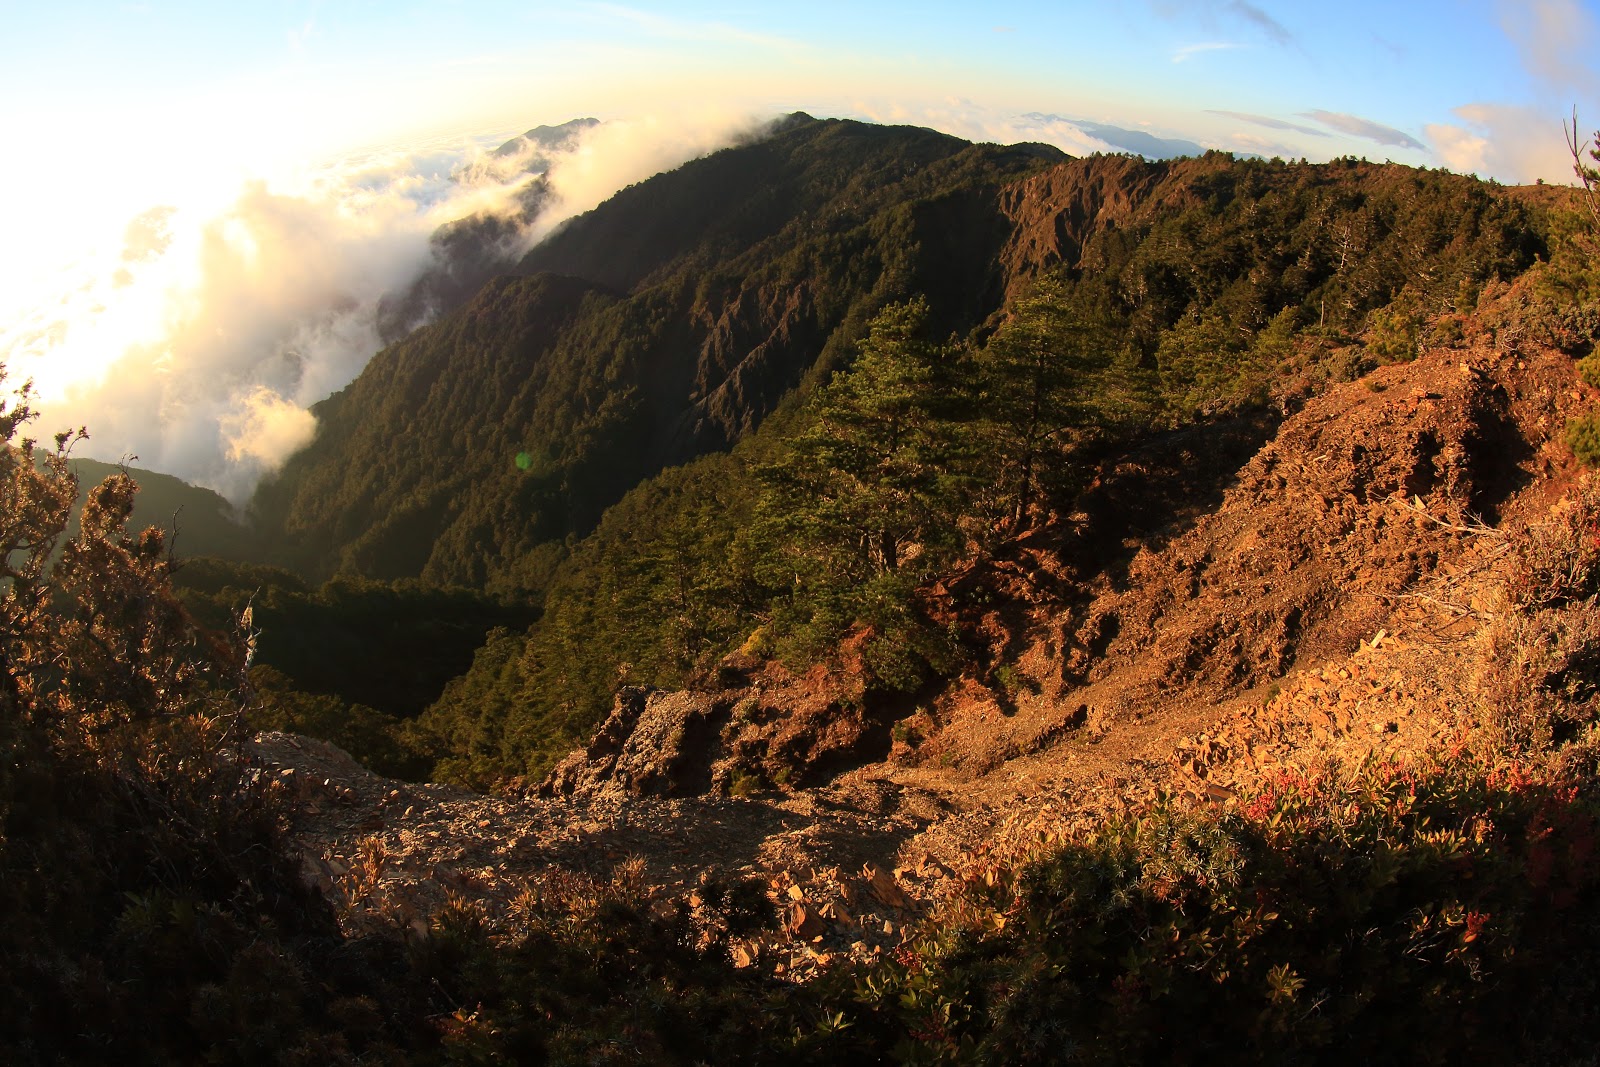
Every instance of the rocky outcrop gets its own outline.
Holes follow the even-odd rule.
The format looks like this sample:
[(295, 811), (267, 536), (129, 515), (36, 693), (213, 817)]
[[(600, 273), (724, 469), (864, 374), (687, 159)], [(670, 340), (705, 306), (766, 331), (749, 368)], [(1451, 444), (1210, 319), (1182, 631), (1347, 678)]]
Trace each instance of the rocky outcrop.
[(712, 764), (719, 750), (723, 729), (732, 717), (731, 701), (688, 692), (663, 693), (632, 686), (619, 690), (611, 714), (597, 730), (586, 748), (573, 752), (554, 769), (537, 791), (543, 797), (585, 795), (609, 788), (637, 796), (685, 796), (706, 793), (711, 787)]
[(822, 784), (848, 769), (885, 758), (890, 748), (890, 724), (868, 713), (859, 697), (844, 691), (847, 685), (820, 668), (801, 678), (771, 665), (748, 685), (711, 692), (690, 691), (664, 692), (628, 686), (619, 691), (611, 713), (586, 746), (564, 759), (535, 791), (541, 797), (590, 797), (604, 795), (687, 797), (711, 793), (739, 795)]
[(1096, 601), (1079, 628), (1064, 670), (1079, 682), (1117, 675), (1146, 688), (1206, 690), (1220, 697), (1280, 676), (1301, 656), (1315, 660), (1346, 651), (1377, 628), (1398, 599), (1420, 579), (1460, 554), (1477, 524), (1495, 524), (1518, 493), (1558, 465), (1571, 463), (1558, 435), (1579, 404), (1569, 358), (1548, 349), (1515, 354), (1484, 344), (1430, 353), (1413, 363), (1391, 366), (1333, 389), (1284, 422), (1276, 436), (1243, 468), (1219, 507), (1159, 547), (1138, 554), (1117, 591)]

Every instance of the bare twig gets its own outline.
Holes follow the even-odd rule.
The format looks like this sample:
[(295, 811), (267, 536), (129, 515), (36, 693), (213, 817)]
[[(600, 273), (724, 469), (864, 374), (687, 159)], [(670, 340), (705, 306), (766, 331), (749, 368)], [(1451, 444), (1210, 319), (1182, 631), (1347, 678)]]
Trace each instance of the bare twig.
[(1488, 525), (1479, 516), (1471, 515), (1465, 525), (1450, 522), (1432, 515), (1424, 507), (1419, 496), (1408, 500), (1398, 492), (1386, 499), (1403, 509), (1444, 529), (1473, 536), (1485, 536), (1503, 540), (1505, 536), (1504, 532)]
[(1600, 162), (1600, 149), (1593, 148), (1588, 140), (1579, 141), (1579, 125), (1576, 107), (1573, 108), (1571, 126), (1564, 125), (1564, 133), (1568, 148), (1573, 160), (1574, 172), (1584, 191), (1583, 201), (1591, 222), (1592, 232), (1600, 231), (1600, 170), (1583, 162), (1585, 152)]
[(1461, 617), (1468, 617), (1482, 621), (1486, 621), (1493, 617), (1489, 614), (1461, 605), (1422, 593), (1405, 593), (1395, 595), (1394, 599), (1402, 599), (1415, 600), (1435, 606)]

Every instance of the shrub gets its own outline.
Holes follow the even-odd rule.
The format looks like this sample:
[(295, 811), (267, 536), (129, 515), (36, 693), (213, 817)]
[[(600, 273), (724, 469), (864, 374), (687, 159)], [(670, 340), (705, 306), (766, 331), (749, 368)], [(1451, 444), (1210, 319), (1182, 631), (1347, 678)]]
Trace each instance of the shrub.
[(1581, 380), (1592, 387), (1600, 389), (1600, 354), (1592, 353), (1576, 362), (1576, 368)]
[(1513, 532), (1508, 539), (1507, 576), (1502, 604), (1485, 631), (1485, 647), (1475, 682), (1476, 693), (1490, 721), (1513, 751), (1535, 751), (1575, 738), (1579, 729), (1594, 718), (1600, 687), (1600, 483), (1591, 475), (1582, 480), (1571, 499), (1555, 508), (1545, 522)]
[(1589, 783), (1537, 777), (1516, 765), (1456, 755), (1449, 759), (1370, 763), (1354, 775), (1283, 773), (1229, 811), (1165, 809), (1121, 820), (1019, 869), (980, 870), (963, 894), (889, 960), (852, 979), (855, 1030), (908, 1062), (1032, 1063), (1243, 1062), (1447, 1062), (1505, 1057), (1523, 1063), (1531, 1049), (1577, 1054), (1595, 1032), (1592, 969), (1600, 960), (1600, 930), (1591, 911), (1599, 883), (1590, 862), (1600, 809)]
[(0, 1054), (10, 1063), (81, 1061), (157, 1062), (258, 1059), (269, 1049), (284, 1053), (331, 1031), (325, 1009), (339, 997), (310, 994), (291, 943), (332, 934), (332, 914), (304, 891), (279, 839), (279, 813), (263, 779), (241, 757), (239, 728), (244, 701), (243, 648), (198, 632), (171, 591), (164, 540), (159, 531), (127, 532), (136, 487), (125, 474), (112, 476), (88, 494), (76, 535), (58, 553), (78, 489), (67, 462), (74, 435), (60, 434), (49, 451), (21, 435), (32, 416), (25, 389), (10, 406), (0, 405), (0, 554), (7, 576), (0, 593), (0, 908)]
[(1591, 414), (1572, 420), (1567, 426), (1564, 435), (1564, 441), (1574, 454), (1585, 466), (1592, 467), (1600, 466), (1600, 416)]

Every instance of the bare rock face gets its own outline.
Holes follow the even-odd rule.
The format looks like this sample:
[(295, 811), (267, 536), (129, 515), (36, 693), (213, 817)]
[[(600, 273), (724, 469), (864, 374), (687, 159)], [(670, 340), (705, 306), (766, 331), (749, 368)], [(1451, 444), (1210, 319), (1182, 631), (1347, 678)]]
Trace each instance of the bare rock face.
[(839, 680), (820, 669), (800, 678), (770, 666), (751, 685), (712, 692), (687, 691), (665, 692), (625, 686), (618, 694), (612, 712), (586, 746), (565, 758), (536, 790), (540, 797), (592, 797), (606, 792), (633, 796), (688, 797), (716, 793), (741, 793), (818, 784), (854, 767), (886, 758), (890, 745), (889, 725), (866, 712), (861, 701), (841, 692)]
[(1566, 458), (1555, 440), (1577, 403), (1572, 393), (1570, 359), (1551, 351), (1515, 355), (1486, 347), (1432, 352), (1413, 363), (1388, 367), (1317, 398), (1283, 423), (1277, 435), (1244, 468), (1216, 511), (1134, 559), (1119, 590), (1101, 598), (1085, 616), (1064, 667), (1080, 684), (1117, 672), (1128, 684), (1153, 690), (1202, 688), (1220, 697), (1280, 676), (1303, 655), (1318, 659), (1353, 646), (1361, 635), (1371, 633), (1412, 585), (1461, 553), (1475, 523), (1495, 524), (1523, 490)]
[(718, 750), (722, 728), (730, 719), (731, 703), (690, 692), (661, 693), (629, 685), (618, 692), (612, 712), (596, 732), (587, 747), (566, 757), (539, 788), (540, 796), (588, 795), (608, 786), (631, 795), (682, 796), (702, 794), (710, 789), (712, 758)]

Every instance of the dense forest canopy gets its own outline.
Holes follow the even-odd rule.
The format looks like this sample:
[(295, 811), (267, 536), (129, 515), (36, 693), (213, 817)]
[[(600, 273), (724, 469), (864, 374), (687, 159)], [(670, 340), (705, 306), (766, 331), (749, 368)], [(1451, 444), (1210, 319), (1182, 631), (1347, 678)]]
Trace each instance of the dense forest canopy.
[[(1578, 375), (1596, 384), (1595, 230), (1534, 197), (1452, 175), (1343, 160), (1320, 166), (1219, 157), (1159, 164), (969, 146), (935, 134), (796, 119), (777, 133), (629, 191), (619, 205), (693, 205), (698, 180), (719, 195), (650, 231), (603, 206), (441, 321), (385, 351), (361, 379), (322, 408), (323, 437), (255, 502), (265, 541), (207, 533), (233, 560), (175, 561), (161, 529), (135, 529), (135, 479), (117, 470), (80, 492), (67, 433), (40, 447), (25, 392), (0, 404), (0, 758), (0, 1048), (8, 1062), (265, 1063), (674, 1062), (1160, 1062), (1233, 1056), (1254, 1062), (1576, 1061), (1593, 1048), (1597, 970), (1595, 614), (1600, 597), (1600, 487), (1581, 479), (1545, 525), (1492, 532), (1508, 582), (1497, 593), (1480, 733), (1413, 759), (1274, 776), (1218, 805), (1154, 804), (1005, 864), (979, 859), (933, 920), (875, 961), (843, 960), (802, 984), (732, 945), (775, 919), (765, 885), (707, 877), (680, 896), (648, 888), (625, 862), (606, 880), (549, 868), (499, 912), (456, 897), (426, 916), (396, 908), (363, 927), (352, 902), (382, 875), (377, 850), (344, 878), (344, 912), (300, 876), (305, 857), (284, 829), (304, 803), (251, 754), (254, 725), (322, 732), (383, 769), (490, 788), (539, 776), (602, 718), (619, 683), (704, 686), (755, 661), (850, 671), (869, 713), (959, 673), (1005, 686), (1008, 665), (966, 625), (968, 601), (1007, 595), (971, 578), (1019, 542), (1067, 524), (1105, 460), (1225, 420), (1260, 435), (1329, 384), (1460, 343), (1552, 346), (1579, 358)], [(161, 509), (214, 504), (155, 479)], [(1580, 456), (1598, 431), (1591, 415), (1567, 436)], [(595, 254), (603, 239), (628, 237), (625, 256)]]
[[(1110, 157), (1068, 162), (1013, 183), (1012, 191), (1056, 181), (1078, 190), (1110, 177), (1139, 194), (1081, 226), (1074, 261), (1042, 262), (995, 288), (1014, 291), (1007, 304), (955, 331), (932, 297), (900, 290), (856, 330), (858, 340), (733, 449), (657, 475), (626, 495), (552, 565), (543, 618), (521, 639), (498, 636), (419, 722), (418, 742), (444, 760), (439, 771), (483, 787), (498, 778), (539, 775), (602, 718), (618, 681), (681, 686), (741, 645), (800, 667), (830, 656), (848, 631), (864, 628), (871, 685), (905, 693), (982, 657), (964, 635), (932, 616), (916, 590), (1053, 515), (1068, 513), (1099, 457), (1198, 422), (1287, 410), (1318, 389), (1447, 338), (1483, 294), (1548, 254), (1538, 211), (1507, 193), (1455, 175), (1345, 161), (1316, 166), (1210, 157), (1163, 166)], [(1000, 252), (1002, 260), (1038, 234), (1019, 226)]]

